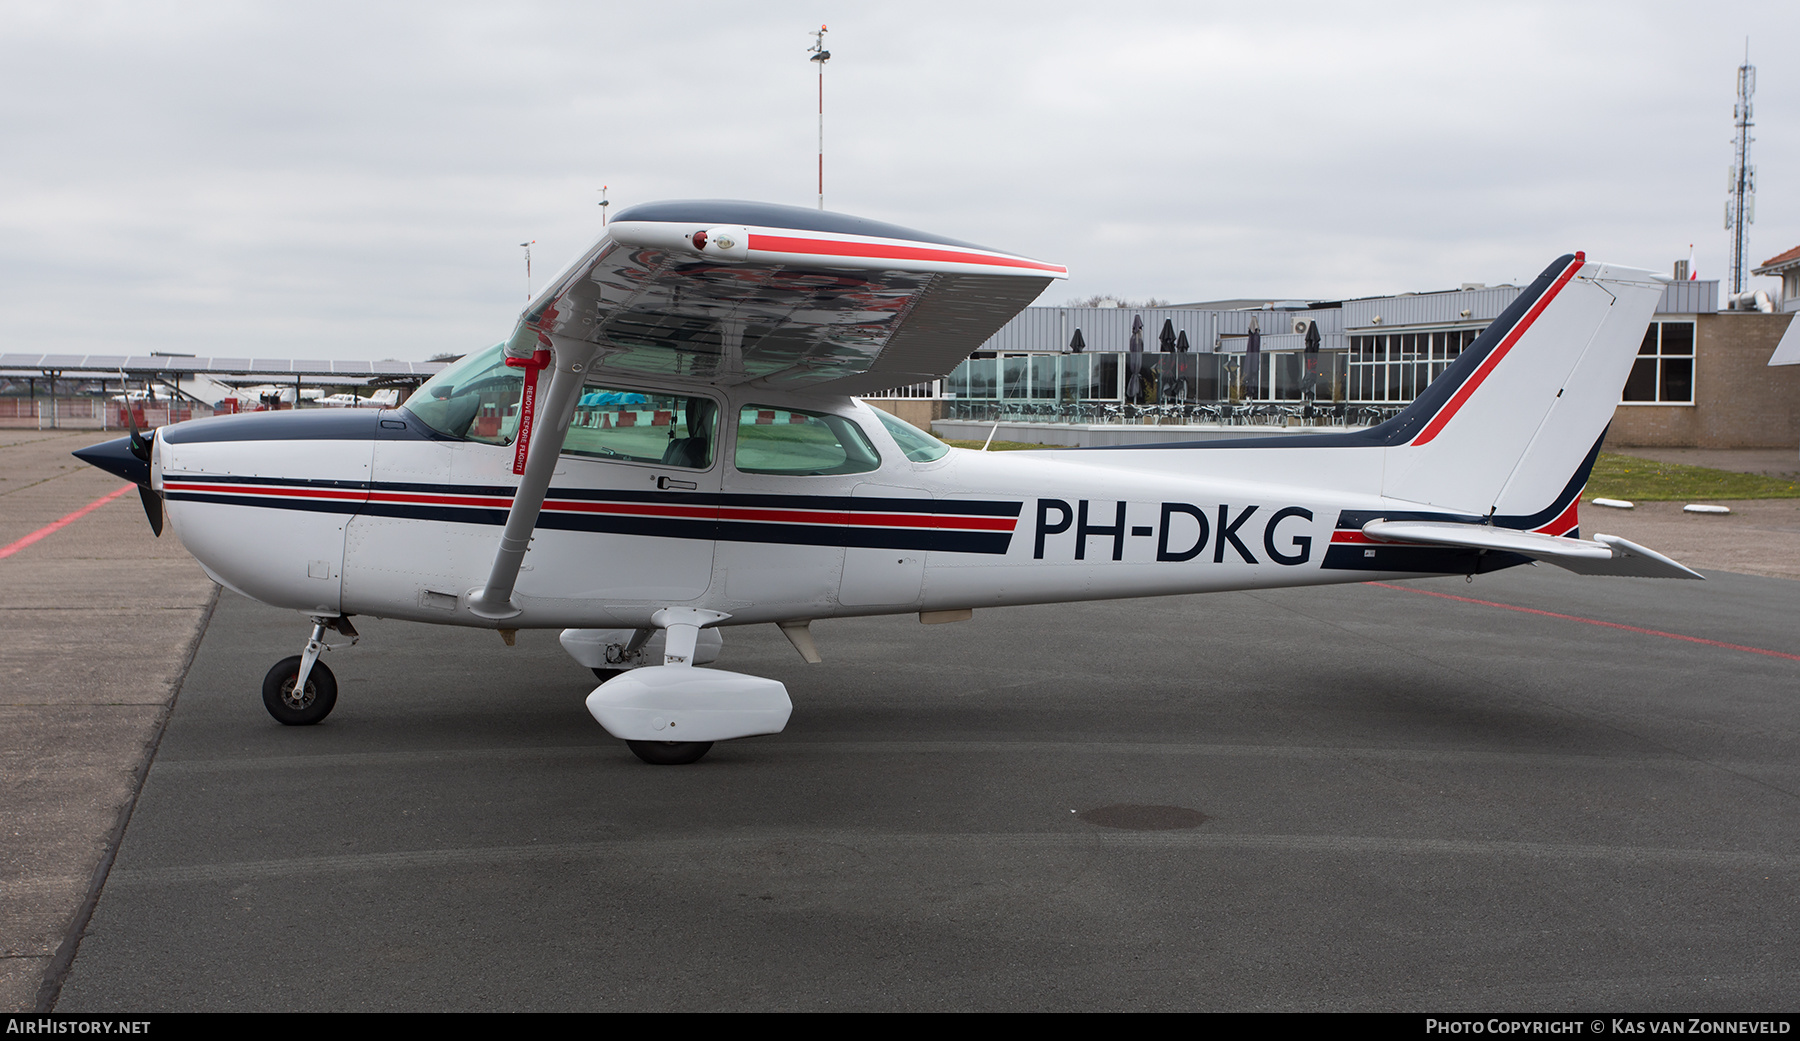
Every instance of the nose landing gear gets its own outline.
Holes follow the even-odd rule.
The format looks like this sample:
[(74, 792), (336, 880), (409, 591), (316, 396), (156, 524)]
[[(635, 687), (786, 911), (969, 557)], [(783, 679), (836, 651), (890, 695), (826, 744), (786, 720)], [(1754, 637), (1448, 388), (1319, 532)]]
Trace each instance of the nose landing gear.
[(284, 725), (293, 726), (313, 725), (323, 720), (333, 709), (337, 696), (337, 683), (331, 670), (318, 659), (321, 652), (331, 646), (324, 643), (325, 630), (333, 629), (349, 637), (352, 645), (360, 638), (347, 617), (314, 616), (312, 632), (304, 652), (281, 660), (265, 676), (262, 689), (264, 705), (272, 717)]

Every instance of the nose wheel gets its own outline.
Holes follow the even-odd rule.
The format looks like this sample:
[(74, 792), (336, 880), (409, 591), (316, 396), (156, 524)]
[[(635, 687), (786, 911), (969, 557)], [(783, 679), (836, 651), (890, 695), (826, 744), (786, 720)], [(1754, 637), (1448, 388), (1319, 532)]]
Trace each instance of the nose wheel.
[(321, 651), (331, 648), (323, 640), (328, 628), (349, 637), (353, 645), (360, 637), (346, 616), (314, 616), (311, 636), (302, 654), (283, 659), (270, 670), (263, 681), (263, 701), (270, 715), (285, 726), (305, 726), (319, 723), (333, 710), (337, 696), (337, 683), (332, 672), (319, 658)]
[(278, 662), (267, 674), (263, 683), (263, 701), (269, 714), (283, 725), (294, 726), (313, 725), (323, 720), (333, 709), (337, 696), (337, 683), (331, 670), (322, 662), (314, 662), (302, 686), (296, 686), (303, 656), (295, 655)]

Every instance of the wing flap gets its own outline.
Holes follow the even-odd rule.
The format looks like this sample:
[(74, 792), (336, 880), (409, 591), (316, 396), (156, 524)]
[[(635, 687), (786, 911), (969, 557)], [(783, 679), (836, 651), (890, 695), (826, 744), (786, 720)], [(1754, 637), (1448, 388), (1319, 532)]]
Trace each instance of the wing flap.
[(1378, 541), (1434, 545), (1515, 553), (1556, 565), (1580, 574), (1632, 577), (1703, 579), (1698, 573), (1657, 552), (1617, 536), (1598, 534), (1590, 541), (1479, 524), (1421, 521), (1391, 521), (1376, 519), (1363, 526), (1363, 534)]

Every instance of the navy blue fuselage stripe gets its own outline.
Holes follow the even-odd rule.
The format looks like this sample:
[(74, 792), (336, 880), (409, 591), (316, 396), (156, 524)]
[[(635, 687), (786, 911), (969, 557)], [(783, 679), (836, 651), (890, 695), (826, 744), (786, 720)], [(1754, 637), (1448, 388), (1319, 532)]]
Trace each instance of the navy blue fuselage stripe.
[[(563, 512), (547, 509), (538, 516), (538, 529), (770, 544), (837, 546), (995, 554), (1006, 554), (1012, 538), (1012, 532), (975, 532), (734, 521), (705, 518), (674, 518)], [(365, 515), (499, 526), (505, 523), (507, 510), (372, 502), (363, 505)]]
[(367, 504), (360, 500), (299, 499), (257, 496), (243, 496), (206, 492), (166, 492), (162, 494), (166, 500), (199, 502), (337, 514), (356, 514), (362, 512)]
[[(1333, 544), (1326, 551), (1321, 566), (1324, 570), (1373, 571), (1408, 573), (1449, 574), (1466, 574), (1487, 573), (1531, 562), (1530, 558), (1511, 552), (1383, 543)], [(1376, 552), (1374, 556), (1367, 556), (1369, 550)]]
[[(537, 527), (542, 529), (699, 540), (711, 540), (769, 544), (808, 545), (1004, 555), (1010, 546), (1013, 532), (978, 532), (865, 526), (636, 516), (557, 511), (552, 504), (539, 515)], [(468, 524), (498, 527), (505, 524), (508, 509), (465, 506), (231, 495), (211, 492), (168, 492), (166, 499), (242, 506)], [(868, 510), (879, 511), (880, 500), (853, 500)]]

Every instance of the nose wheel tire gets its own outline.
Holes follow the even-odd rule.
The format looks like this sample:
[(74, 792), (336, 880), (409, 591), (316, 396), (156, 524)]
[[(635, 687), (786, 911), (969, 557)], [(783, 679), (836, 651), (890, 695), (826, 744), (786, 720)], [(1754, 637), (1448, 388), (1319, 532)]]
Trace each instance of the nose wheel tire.
[(683, 742), (627, 741), (627, 745), (634, 754), (644, 762), (655, 765), (684, 765), (696, 762), (710, 750), (714, 742)]
[(298, 675), (302, 657), (295, 655), (278, 662), (267, 674), (263, 683), (263, 698), (266, 709), (274, 719), (287, 726), (304, 726), (319, 723), (333, 710), (337, 696), (337, 683), (331, 671), (323, 662), (315, 662), (309, 673), (304, 690), (296, 691), (294, 682)]

